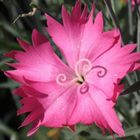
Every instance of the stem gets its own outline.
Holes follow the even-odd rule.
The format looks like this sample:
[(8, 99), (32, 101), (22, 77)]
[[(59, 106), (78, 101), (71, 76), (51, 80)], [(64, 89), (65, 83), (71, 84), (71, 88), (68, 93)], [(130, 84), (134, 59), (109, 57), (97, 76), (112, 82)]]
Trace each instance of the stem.
[(1, 132), (6, 135), (10, 137), (10, 140), (18, 140), (18, 138), (16, 132), (9, 128), (0, 121), (0, 132)]
[[(140, 16), (138, 14), (138, 18), (137, 31), (137, 51), (140, 52)], [(140, 5), (139, 8), (140, 10)]]
[(111, 17), (115, 27), (117, 27), (121, 32), (120, 27), (120, 26), (114, 12), (111, 6), (111, 4), (110, 0), (104, 0), (104, 2), (109, 11)]
[(116, 14), (115, 6), (115, 2), (116, 1), (112, 0), (111, 1), (112, 8), (115, 14)]
[(128, 0), (128, 13), (129, 27), (129, 32), (130, 36), (133, 36), (133, 24), (132, 20), (133, 22), (132, 11), (131, 0)]
[(138, 13), (139, 18), (140, 16), (140, 12), (139, 5), (137, 1), (138, 0), (134, 0), (135, 2), (135, 6)]

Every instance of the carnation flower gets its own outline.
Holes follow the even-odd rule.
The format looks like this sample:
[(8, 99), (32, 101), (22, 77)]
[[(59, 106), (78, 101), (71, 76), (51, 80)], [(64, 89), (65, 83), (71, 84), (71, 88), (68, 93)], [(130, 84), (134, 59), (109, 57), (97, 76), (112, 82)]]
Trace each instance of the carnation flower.
[(19, 43), (24, 51), (13, 51), (5, 54), (17, 60), (18, 63), (8, 64), (16, 69), (5, 72), (7, 76), (21, 83), (23, 85), (14, 91), (15, 93), (22, 97), (21, 104), (23, 104), (22, 108), (18, 110), (18, 114), (22, 114), (26, 112), (31, 112), (24, 121), (21, 126), (32, 124), (31, 130), (29, 131), (28, 135), (32, 135), (40, 126), (53, 127), (62, 127), (67, 126), (73, 129), (76, 124), (81, 123), (86, 125), (95, 124), (101, 128), (104, 133), (106, 129), (111, 133), (114, 132), (120, 136), (125, 136), (124, 131), (120, 122), (114, 110), (114, 106), (119, 95), (124, 86), (120, 84), (120, 80), (125, 77), (127, 73), (138, 69), (140, 66), (139, 62), (140, 58), (140, 54), (133, 51), (137, 45), (131, 44), (121, 47), (121, 36), (119, 30), (115, 29), (105, 32), (103, 29), (103, 19), (102, 12), (97, 13), (93, 23), (94, 4), (90, 13), (88, 13), (86, 4), (83, 10), (81, 8), (81, 3), (78, 1), (72, 10), (71, 14), (69, 14), (63, 5), (62, 10), (62, 16), (63, 24), (60, 23), (47, 14), (46, 15), (48, 25), (46, 29), (61, 52), (64, 59), (62, 60), (56, 55), (52, 47), (44, 35), (41, 34), (35, 29), (32, 34), (32, 40), (33, 46), (24, 41), (18, 39)]
[[(140, 4), (140, 0), (131, 0), (132, 10), (133, 12), (134, 10), (136, 5), (136, 1), (138, 5)], [(122, 2), (126, 4), (127, 2), (128, 4), (128, 0), (122, 0)]]
[[(136, 5), (135, 0), (132, 0), (132, 4), (134, 7), (135, 3)], [(136, 0), (137, 3), (140, 4), (140, 0)]]

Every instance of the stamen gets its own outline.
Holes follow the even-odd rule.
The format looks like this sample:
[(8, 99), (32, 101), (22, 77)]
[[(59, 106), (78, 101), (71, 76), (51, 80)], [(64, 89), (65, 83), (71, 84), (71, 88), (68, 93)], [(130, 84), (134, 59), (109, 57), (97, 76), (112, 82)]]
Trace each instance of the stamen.
[(60, 85), (62, 85), (66, 82), (67, 78), (65, 74), (58, 74), (56, 80), (56, 82)]
[(66, 74), (62, 73), (57, 75), (56, 80), (56, 81), (59, 85), (66, 86), (75, 82), (80, 84), (81, 85), (80, 92), (81, 94), (82, 92), (82, 94), (87, 92), (89, 88), (88, 84), (86, 83), (85, 82), (85, 74), (86, 76), (88, 72), (89, 73), (92, 69), (93, 70), (97, 69), (97, 75), (99, 78), (103, 78), (107, 73), (107, 69), (103, 66), (98, 65), (94, 66), (92, 66), (92, 64), (88, 59), (84, 58), (82, 59), (81, 59), (76, 63), (75, 68), (75, 78), (72, 78), (72, 79), (68, 77), (67, 76)]
[(89, 85), (86, 83), (82, 84), (84, 85), (81, 85), (80, 89), (80, 93), (82, 94), (86, 94), (84, 93), (88, 92), (89, 88)]
[(105, 67), (98, 65), (97, 66), (93, 66), (92, 69), (92, 70), (95, 69), (99, 69), (98, 73), (97, 71), (97, 75), (99, 78), (103, 78), (107, 73), (107, 69)]
[(82, 58), (84, 59), (80, 59), (76, 64), (75, 67), (75, 71), (76, 75), (80, 78), (78, 79), (84, 80), (82, 79), (81, 79), (81, 75), (84, 75), (91, 70), (92, 66), (91, 62), (87, 59), (86, 58)]
[(77, 81), (79, 79), (77, 77), (71, 80), (72, 79), (68, 79), (66, 75), (62, 73), (63, 74), (58, 74), (56, 78), (56, 82), (60, 85), (65, 86)]

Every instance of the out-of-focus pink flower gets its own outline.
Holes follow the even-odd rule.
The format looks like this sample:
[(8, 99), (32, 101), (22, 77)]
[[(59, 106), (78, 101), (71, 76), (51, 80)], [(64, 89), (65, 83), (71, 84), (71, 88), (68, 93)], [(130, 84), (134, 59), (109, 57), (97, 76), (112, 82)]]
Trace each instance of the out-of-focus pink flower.
[[(130, 1), (132, 2), (132, 6), (135, 6), (136, 5), (135, 0)], [(137, 4), (140, 4), (140, 0), (136, 0)]]
[[(131, 2), (132, 3), (132, 10), (134, 11), (134, 8), (135, 8), (136, 4), (140, 5), (140, 0), (136, 0), (136, 2), (135, 2), (135, 0), (133, 0)], [(137, 3), (136, 3), (137, 2)]]
[[(131, 0), (132, 10), (133, 12), (136, 5), (136, 3), (137, 1), (138, 6), (140, 4), (140, 0), (136, 0), (136, 1), (135, 3), (135, 0)], [(128, 3), (128, 0), (121, 0), (125, 3)]]
[(120, 137), (125, 135), (121, 124), (114, 110), (114, 106), (123, 86), (119, 84), (120, 80), (128, 73), (139, 68), (140, 66), (139, 62), (140, 58), (140, 54), (132, 52), (137, 47), (133, 44), (125, 45), (122, 49), (120, 32), (116, 29), (104, 32), (103, 29), (103, 21), (102, 12), (99, 12), (93, 20), (94, 7), (93, 5), (90, 14), (88, 14), (86, 5), (82, 11), (81, 8), (81, 3), (78, 1), (72, 10), (71, 15), (67, 12), (64, 6), (62, 8), (62, 16), (63, 24), (58, 22), (50, 16), (46, 14), (48, 28), (46, 28), (53, 40), (60, 50), (64, 58), (64, 62), (56, 55), (51, 46), (44, 36), (35, 30), (33, 31), (32, 38), (33, 45), (30, 45), (24, 41), (18, 40), (24, 51), (13, 51), (6, 54), (9, 56), (17, 60), (18, 62), (10, 65), (16, 69), (5, 72), (7, 76), (23, 84), (22, 86), (14, 92), (23, 98), (20, 102), (24, 105), (18, 112), (19, 115), (29, 111), (30, 113), (22, 124), (24, 126), (32, 123), (33, 125), (28, 134), (29, 135), (33, 134), (40, 126), (53, 127), (59, 127), (68, 126), (72, 128), (77, 124), (80, 123), (88, 125), (94, 123), (101, 128), (104, 133), (107, 128), (111, 133), (116, 132)]

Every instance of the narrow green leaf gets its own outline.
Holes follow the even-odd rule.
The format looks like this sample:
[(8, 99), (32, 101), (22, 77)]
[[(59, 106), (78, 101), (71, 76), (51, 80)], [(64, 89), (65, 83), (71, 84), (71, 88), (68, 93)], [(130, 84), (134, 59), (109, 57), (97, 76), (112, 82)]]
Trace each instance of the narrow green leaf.
[(11, 129), (4, 124), (0, 121), (0, 132), (8, 136), (9, 136), (10, 140), (18, 140), (18, 138), (16, 132)]
[[(104, 2), (110, 13), (110, 15), (112, 19), (112, 21), (113, 21), (115, 26), (119, 29), (120, 29), (120, 27), (119, 23), (115, 14), (111, 6), (111, 4), (110, 0), (104, 0)], [(121, 31), (122, 30), (120, 30), (120, 31)]]
[(119, 95), (124, 95), (129, 94), (136, 91), (140, 90), (140, 81), (138, 81), (136, 82), (125, 90)]
[(0, 83), (0, 88), (16, 88), (18, 85), (19, 84), (13, 81), (9, 81), (11, 82)]
[(6, 63), (11, 61), (11, 59), (9, 58), (5, 58), (7, 59), (2, 59), (4, 60), (0, 61), (0, 67)]

